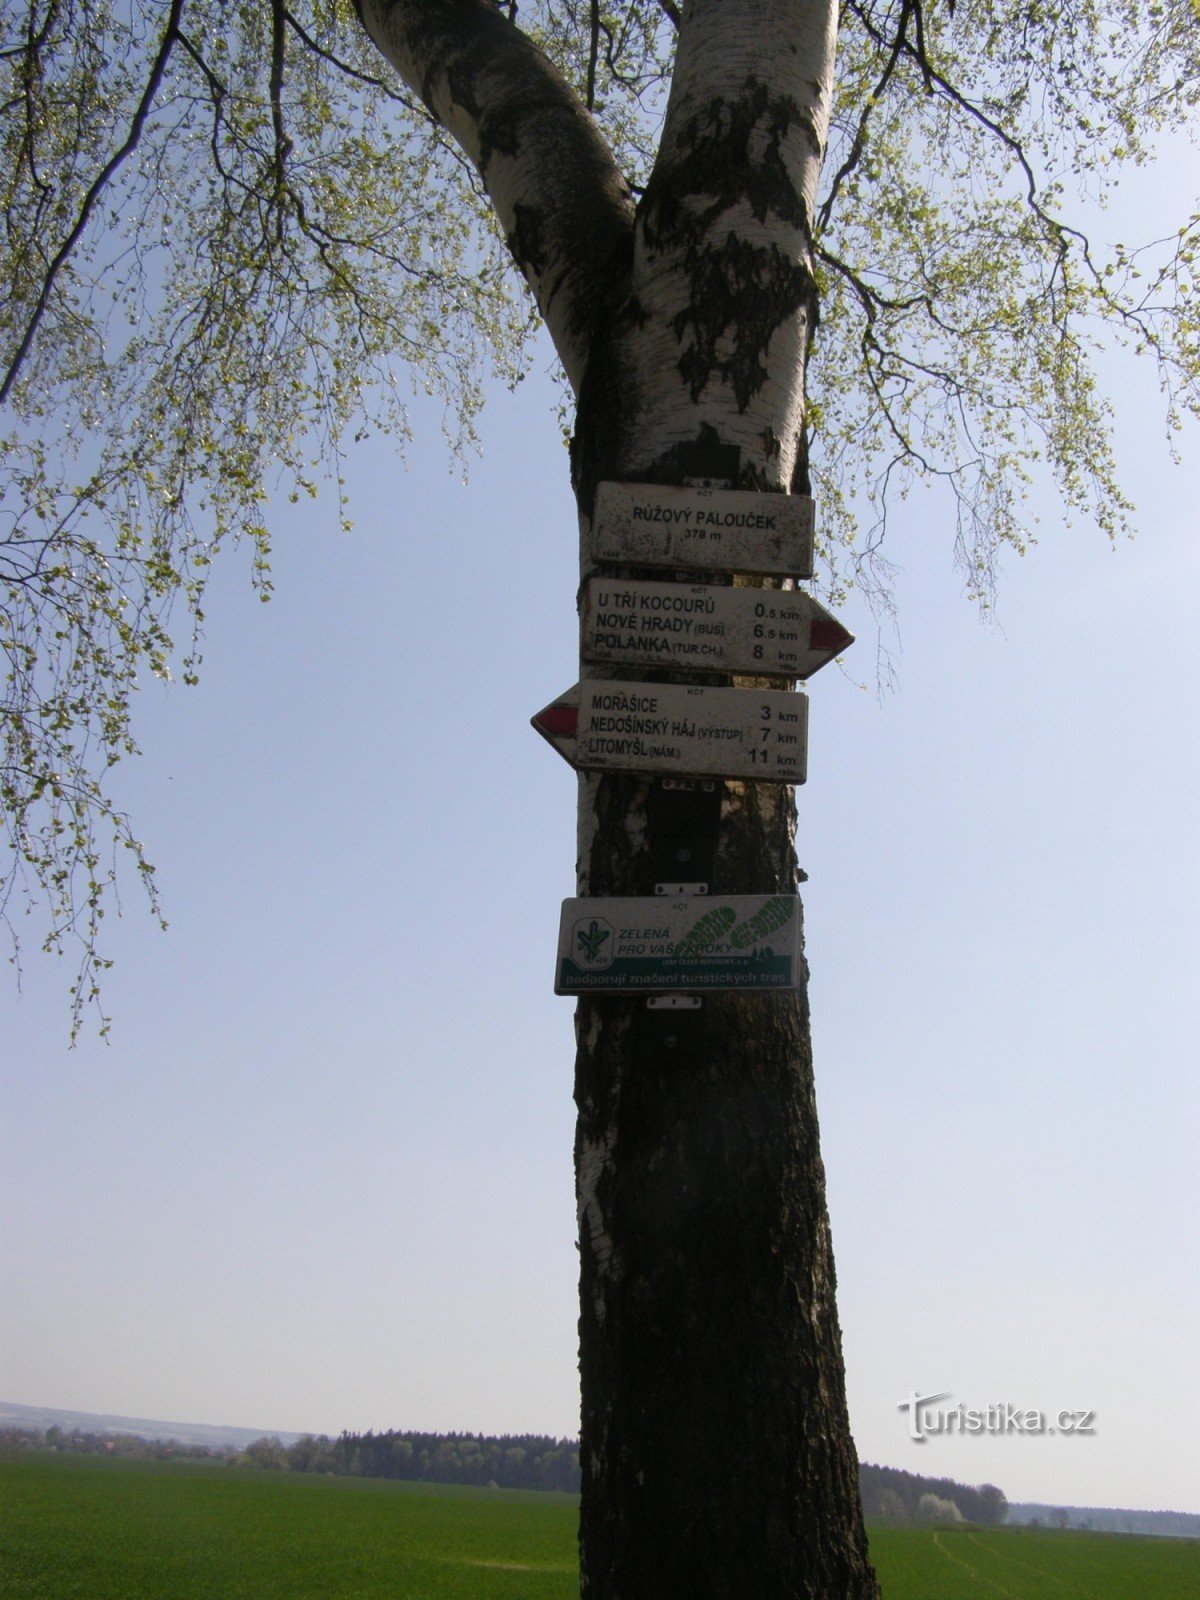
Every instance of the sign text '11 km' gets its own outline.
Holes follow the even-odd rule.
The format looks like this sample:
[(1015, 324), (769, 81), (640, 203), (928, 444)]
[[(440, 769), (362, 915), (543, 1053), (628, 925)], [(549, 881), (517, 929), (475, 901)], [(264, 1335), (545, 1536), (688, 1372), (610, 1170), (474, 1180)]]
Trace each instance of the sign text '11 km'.
[(582, 770), (616, 770), (800, 784), (806, 780), (807, 698), (800, 692), (586, 678), (531, 718), (532, 724), (572, 766)]

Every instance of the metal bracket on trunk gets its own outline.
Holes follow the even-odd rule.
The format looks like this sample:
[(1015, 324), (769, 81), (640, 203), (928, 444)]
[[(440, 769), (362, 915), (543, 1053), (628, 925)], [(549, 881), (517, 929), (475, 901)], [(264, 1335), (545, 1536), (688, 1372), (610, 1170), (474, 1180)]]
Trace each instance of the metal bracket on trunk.
[(682, 483), (686, 486), (699, 487), (732, 487), (738, 482), (741, 466), (741, 451), (739, 446), (721, 443), (713, 429), (705, 429), (706, 436), (676, 447), (674, 462)]
[[(665, 778), (653, 784), (647, 801), (646, 834), (656, 896), (677, 898), (708, 895), (711, 886), (718, 846), (723, 786), (715, 781)], [(693, 1043), (703, 1002), (700, 996), (672, 993), (647, 997), (646, 1012), (653, 1013), (660, 1047), (671, 1050)], [(688, 878), (680, 879), (680, 868), (687, 868)]]
[(650, 873), (656, 894), (688, 895), (708, 892), (713, 880), (719, 836), (722, 795), (719, 783), (684, 785), (669, 779), (652, 784), (647, 803), (646, 826)]

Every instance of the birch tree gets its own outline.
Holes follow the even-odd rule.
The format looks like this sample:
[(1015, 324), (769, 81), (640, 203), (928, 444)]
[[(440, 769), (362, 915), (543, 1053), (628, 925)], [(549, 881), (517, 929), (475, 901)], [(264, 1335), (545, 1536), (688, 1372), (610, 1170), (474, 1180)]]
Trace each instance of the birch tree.
[[(485, 376), (518, 377), (532, 307), (551, 335), (575, 409), (571, 464), (585, 554), (597, 483), (725, 476), (743, 489), (818, 496), (825, 586), (887, 585), (881, 550), (888, 500), (917, 476), (941, 478), (952, 498), (966, 586), (986, 604), (999, 555), (1028, 537), (1022, 497), (1033, 474), (1049, 473), (1068, 507), (1115, 537), (1129, 524), (1092, 354), (1102, 332), (1158, 363), (1168, 430), (1197, 409), (1197, 335), (1191, 290), (1197, 216), (1146, 246), (1106, 242), (1082, 225), (1120, 171), (1146, 163), (1158, 135), (1188, 126), (1200, 84), (1193, 0), (1086, 0), (1070, 8), (1002, 0), (656, 0), (361, 0), (357, 18), (338, 0), (31, 0), (2, 21), (5, 311), (0, 319), (0, 394), (7, 408), (0, 550), (6, 652), (2, 800), (13, 860), (0, 901), (11, 927), (23, 899), (45, 907), (51, 947), (79, 942), (79, 1006), (93, 993), (114, 848), (151, 873), (106, 774), (133, 746), (130, 697), (141, 671), (196, 675), (206, 571), (221, 544), (249, 540), (262, 590), (270, 590), (268, 494), (312, 492), (323, 469), (340, 485), (342, 433), (376, 425), (406, 437), (405, 381), (443, 397), (454, 439), (469, 438)], [(666, 1026), (631, 999), (580, 1002), (576, 1075), (582, 1390), (581, 1590), (587, 1596), (874, 1596), (848, 1429), (804, 996), (710, 996), (697, 1023)], [(579, 893), (648, 895), (684, 802), (636, 775), (580, 778)], [(791, 792), (764, 784), (722, 785), (714, 892), (789, 893), (796, 883)]]

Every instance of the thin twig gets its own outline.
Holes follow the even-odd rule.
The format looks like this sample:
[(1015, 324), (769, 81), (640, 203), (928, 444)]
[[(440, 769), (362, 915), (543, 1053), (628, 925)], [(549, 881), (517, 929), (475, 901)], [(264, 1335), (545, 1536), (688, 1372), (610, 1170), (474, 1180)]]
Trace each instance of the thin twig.
[(598, 61), (600, 29), (599, 0), (590, 0), (590, 34), (585, 103), (588, 110), (592, 111), (595, 107), (596, 70)]
[[(282, 101), (285, 70), (285, 51), (286, 47), (285, 12), (281, 0), (272, 0), (271, 66), (269, 83), (269, 92), (274, 140), (275, 199), (281, 198), (285, 188), (285, 170), (287, 159), (293, 147), (293, 143), (286, 130)], [(282, 214), (277, 217), (278, 236), (282, 238)]]
[(904, 0), (896, 34), (893, 40), (889, 57), (875, 89), (864, 106), (850, 152), (835, 175), (828, 195), (818, 214), (818, 230), (823, 231), (828, 225), (834, 204), (843, 181), (851, 174), (858, 164), (866, 146), (868, 120), (876, 104), (885, 92), (898, 61), (907, 32), (908, 19), (913, 9), (913, 0)]
[(125, 140), (105, 165), (86, 193), (75, 224), (48, 267), (36, 305), (29, 319), (17, 350), (8, 367), (0, 392), (0, 405), (7, 400), (42, 320), (58, 275), (77, 244), (101, 195), (115, 173), (140, 142), (144, 126), (164, 77), (172, 50), (179, 37), (178, 28), (184, 0), (172, 0), (166, 27), (145, 89), (133, 117)]

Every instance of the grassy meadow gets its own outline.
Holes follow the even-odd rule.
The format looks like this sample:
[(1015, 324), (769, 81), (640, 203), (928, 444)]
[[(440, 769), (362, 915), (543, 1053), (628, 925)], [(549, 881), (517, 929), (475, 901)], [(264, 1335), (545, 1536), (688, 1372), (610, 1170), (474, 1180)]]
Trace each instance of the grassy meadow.
[(1200, 1600), (1200, 1544), (1194, 1541), (1072, 1531), (1062, 1532), (1015, 1527), (984, 1529), (869, 1528), (870, 1549), (886, 1600)]
[(532, 1491), (492, 1491), (229, 1468), (217, 1463), (147, 1463), (78, 1456), (35, 1456), (0, 1464), (0, 1594), (6, 1600), (319, 1600), (562, 1600), (576, 1592), (575, 1497)]
[[(30, 1453), (0, 1464), (0, 1593), (4, 1600), (545, 1600), (573, 1600), (577, 1594), (574, 1497), (548, 1493), (489, 1490), (255, 1471), (205, 1462), (160, 1463)], [(888, 1600), (1200, 1600), (1200, 1543), (1189, 1541), (1044, 1530), (875, 1528), (870, 1548)]]

